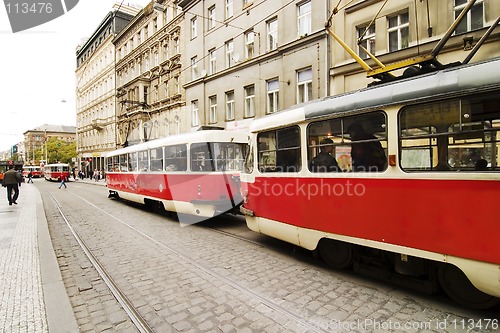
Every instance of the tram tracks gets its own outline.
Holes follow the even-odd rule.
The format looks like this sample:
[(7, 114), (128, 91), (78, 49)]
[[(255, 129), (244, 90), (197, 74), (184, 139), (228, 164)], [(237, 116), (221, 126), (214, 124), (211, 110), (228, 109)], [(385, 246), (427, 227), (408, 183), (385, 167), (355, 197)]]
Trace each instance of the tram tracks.
[[(246, 299), (250, 298), (255, 302), (261, 304), (269, 309), (274, 313), (285, 317), (296, 325), (310, 332), (327, 332), (316, 324), (309, 321), (300, 311), (296, 311), (280, 304), (271, 298), (241, 283), (233, 277), (229, 277), (213, 268), (207, 263), (186, 254), (172, 246), (156, 239), (140, 230), (126, 221), (106, 211), (78, 194), (73, 193), (71, 194), (77, 197), (79, 202), (88, 205), (93, 211), (106, 216), (111, 220), (119, 223), (156, 246), (170, 255), (174, 255), (187, 265), (202, 273), (202, 275), (207, 275), (218, 281), (223, 283), (226, 287), (221, 289), (231, 288)], [(63, 205), (50, 193), (54, 205), (80, 247), (99, 274), (101, 278), (128, 315), (139, 332), (154, 332), (154, 328), (149, 325), (147, 321), (134, 306), (133, 302), (128, 299), (126, 294), (114, 280), (112, 276), (106, 269), (105, 265), (101, 263), (98, 257), (86, 243), (72, 224), (71, 218), (65, 214)], [(227, 237), (231, 237), (255, 245), (262, 247), (263, 245), (248, 239), (219, 230), (211, 230)]]

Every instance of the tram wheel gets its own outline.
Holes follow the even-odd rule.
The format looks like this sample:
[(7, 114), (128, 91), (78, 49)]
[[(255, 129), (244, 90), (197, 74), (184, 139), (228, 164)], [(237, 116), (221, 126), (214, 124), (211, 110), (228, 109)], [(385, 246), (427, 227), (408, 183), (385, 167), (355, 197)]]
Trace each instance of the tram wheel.
[(490, 308), (500, 303), (500, 299), (482, 292), (474, 286), (463, 272), (462, 270), (455, 266), (450, 264), (443, 264), (439, 266), (438, 273), (439, 284), (448, 296), (457, 303), (466, 307), (481, 310)]
[(353, 248), (352, 244), (347, 243), (331, 239), (322, 239), (319, 244), (319, 252), (324, 261), (330, 266), (337, 269), (342, 269), (350, 267), (352, 265), (354, 256), (353, 252)]

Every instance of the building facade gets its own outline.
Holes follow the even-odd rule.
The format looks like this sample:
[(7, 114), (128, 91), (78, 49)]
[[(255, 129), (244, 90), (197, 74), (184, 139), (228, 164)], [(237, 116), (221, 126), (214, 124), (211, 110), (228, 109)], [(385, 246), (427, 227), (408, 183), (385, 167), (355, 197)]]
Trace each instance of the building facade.
[(184, 71), (187, 108), (189, 112), (190, 130), (195, 130), (204, 125), (223, 127), (229, 130), (245, 130), (253, 119), (270, 114), (299, 103), (325, 96), (328, 92), (328, 37), (323, 26), (327, 18), (328, 1), (299, 1), (185, 0), (179, 2), (185, 13), (185, 61), (189, 67)]
[(103, 168), (104, 158), (107, 152), (116, 149), (116, 126), (115, 103), (116, 94), (115, 83), (115, 52), (113, 40), (117, 33), (125, 27), (138, 13), (139, 9), (134, 7), (123, 5), (115, 5), (103, 20), (88, 40), (77, 49), (76, 56), (77, 63), (76, 76), (76, 103), (77, 151), (80, 169), (86, 171)]
[(185, 102), (182, 75), (182, 66), (183, 14), (174, 1), (168, 0), (151, 2), (143, 9), (135, 17), (115, 38), (116, 60), (117, 93), (116, 98), (117, 146), (122, 147), (178, 133), (184, 132), (186, 121), (184, 111)]
[[(103, 156), (109, 150), (179, 133), (198, 130), (201, 126), (216, 126), (231, 130), (246, 130), (253, 119), (311, 100), (363, 88), (377, 80), (361, 67), (326, 28), (325, 24), (374, 70), (381, 67), (367, 55), (373, 53), (382, 64), (389, 65), (428, 55), (445, 35), (453, 22), (467, 4), (468, 0), (387, 0), (362, 0), (346, 1), (330, 0), (222, 0), (152, 0), (144, 9), (140, 10), (120, 32), (92, 51), (91, 47), (99, 38), (98, 30), (80, 53), (83, 57), (77, 71), (78, 93), (78, 154), (83, 157)], [(493, 0), (477, 0), (459, 25), (454, 28), (436, 58), (442, 64), (463, 61), (482, 36), (500, 15), (500, 2)], [(499, 56), (500, 27), (497, 26), (470, 62)], [(406, 69), (395, 66), (391, 74), (402, 75)], [(102, 67), (107, 59), (114, 62)]]
[[(445, 35), (455, 19), (470, 1), (466, 0), (423, 1), (405, 0), (390, 0), (386, 3), (382, 0), (364, 0), (354, 2), (332, 17), (332, 30), (372, 68), (380, 68), (360, 46), (364, 46), (369, 52), (373, 54), (386, 66), (413, 58), (428, 55)], [(476, 0), (473, 6), (467, 13), (460, 24), (456, 27), (438, 55), (437, 59), (442, 65), (464, 60), (481, 37), (500, 15), (500, 2), (489, 0)], [(365, 87), (375, 80), (367, 77), (366, 73), (360, 66), (337, 42), (332, 42), (330, 77), (330, 95), (337, 94)], [(499, 41), (500, 37), (500, 25), (493, 32), (472, 59), (471, 62), (492, 58), (500, 55)], [(404, 68), (394, 70), (395, 75), (403, 74)]]
[(48, 151), (47, 150), (47, 143), (50, 138), (55, 138), (66, 142), (67, 143), (75, 142), (76, 138), (76, 126), (55, 125), (45, 124), (22, 133), (24, 136), (24, 141), (18, 145), (18, 150), (19, 158), (25, 162), (25, 164), (34, 165), (38, 165), (42, 162), (48, 163), (57, 162), (54, 160), (50, 160)]

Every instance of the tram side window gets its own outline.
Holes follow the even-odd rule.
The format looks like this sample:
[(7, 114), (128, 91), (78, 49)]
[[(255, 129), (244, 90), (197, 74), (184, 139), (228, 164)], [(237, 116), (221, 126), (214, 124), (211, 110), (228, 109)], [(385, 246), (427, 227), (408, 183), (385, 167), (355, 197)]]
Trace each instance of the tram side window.
[[(334, 168), (324, 168), (325, 171), (333, 171), (356, 172), (380, 172), (386, 170), (387, 166), (387, 130), (385, 113), (377, 111), (371, 113), (348, 117), (325, 120), (316, 122), (309, 125), (307, 129), (309, 170), (313, 172), (321, 172), (323, 169), (312, 162), (321, 152), (329, 152), (332, 157), (334, 157), (338, 165), (338, 169)], [(326, 161), (329, 159), (323, 158), (319, 158), (320, 161)]]
[(210, 143), (196, 143), (191, 145), (190, 155), (191, 157), (191, 171), (215, 171), (214, 164), (213, 153), (212, 148)]
[(187, 148), (185, 144), (181, 144), (179, 145), (169, 146), (165, 147), (165, 159), (166, 163), (165, 170), (168, 171), (187, 171)]
[(147, 171), (149, 170), (148, 163), (148, 151), (139, 151), (138, 153), (138, 157), (139, 171), (144, 172), (142, 171)]
[(402, 109), (399, 116), (400, 128), (400, 162), (402, 169), (409, 172), (416, 171), (499, 171), (498, 151), (500, 139), (500, 93), (477, 94), (465, 97), (410, 106)]
[(121, 154), (123, 155), (119, 155), (119, 171), (124, 172), (130, 171), (128, 165), (128, 155), (126, 154)]
[(300, 130), (298, 126), (295, 126), (287, 128), (260, 133), (257, 138), (258, 144), (258, 165), (260, 172), (299, 172), (301, 168)]
[(138, 154), (137, 152), (133, 152), (128, 155), (128, 161), (129, 167), (128, 165), (128, 170), (133, 172), (138, 171), (138, 166), (137, 162), (138, 158)]
[(243, 148), (241, 144), (229, 143), (224, 143), (213, 143), (213, 147), (212, 151), (214, 151), (216, 171), (241, 171), (243, 168), (244, 159), (244, 155)]
[(163, 150), (160, 146), (160, 148), (151, 149), (150, 152), (150, 170), (153, 171), (163, 171)]

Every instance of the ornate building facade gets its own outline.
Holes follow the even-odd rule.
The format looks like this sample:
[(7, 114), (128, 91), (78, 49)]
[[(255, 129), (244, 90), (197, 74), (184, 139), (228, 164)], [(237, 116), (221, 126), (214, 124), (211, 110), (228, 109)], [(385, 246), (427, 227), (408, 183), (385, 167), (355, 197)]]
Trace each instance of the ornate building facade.
[(102, 169), (105, 155), (109, 151), (116, 149), (115, 80), (115, 52), (113, 40), (117, 33), (125, 27), (138, 13), (139, 9), (134, 7), (122, 5), (115, 5), (86, 42), (77, 49), (76, 56), (77, 63), (76, 76), (76, 105), (77, 151), (80, 169), (88, 172), (95, 169)]
[[(367, 56), (373, 53), (383, 65), (394, 66), (393, 75), (402, 75), (405, 69), (392, 65), (428, 55), (445, 35), (454, 20), (470, 1), (464, 0), (362, 0), (346, 1), (330, 0), (272, 0), (152, 0), (145, 8), (139, 11), (121, 31), (97, 44), (100, 39), (101, 26), (79, 52), (77, 74), (78, 94), (77, 117), (79, 157), (103, 157), (106, 151), (178, 133), (198, 130), (202, 126), (215, 126), (233, 130), (246, 130), (253, 119), (314, 99), (364, 88), (375, 81), (345, 50), (330, 32), (335, 34), (374, 70), (381, 66)], [(500, 15), (500, 2), (491, 0), (476, 0), (459, 25), (453, 28), (435, 60), (443, 64), (463, 61), (485, 32), (492, 27), (490, 36), (472, 58), (472, 62), (499, 56), (500, 28), (496, 20)]]
[(117, 146), (122, 147), (178, 133), (184, 132), (186, 119), (183, 112), (185, 103), (183, 84), (182, 69), (183, 14), (174, 1), (164, 0), (149, 3), (116, 37), (114, 41), (116, 52), (116, 71), (117, 83), (116, 106)]

